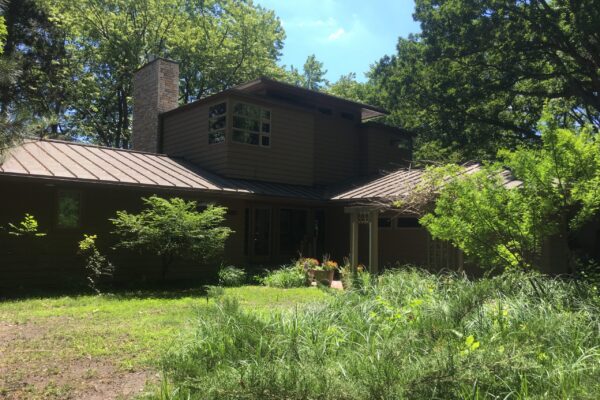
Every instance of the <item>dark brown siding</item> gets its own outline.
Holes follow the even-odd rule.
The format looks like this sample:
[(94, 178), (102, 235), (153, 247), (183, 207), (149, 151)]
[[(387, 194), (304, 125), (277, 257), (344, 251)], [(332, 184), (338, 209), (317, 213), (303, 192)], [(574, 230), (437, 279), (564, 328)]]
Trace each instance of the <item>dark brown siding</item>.
[(411, 148), (405, 150), (399, 149), (396, 145), (397, 140), (406, 140), (410, 145), (410, 137), (402, 133), (389, 128), (385, 128), (367, 125), (362, 127), (361, 132), (361, 142), (365, 146), (361, 148), (361, 159), (362, 173), (366, 175), (372, 175), (384, 170), (395, 170), (401, 167), (406, 167), (412, 159)]
[(356, 122), (350, 121), (341, 118), (336, 112), (332, 115), (317, 114), (316, 118), (315, 133), (315, 184), (328, 184), (337, 183), (357, 176), (359, 171), (359, 145), (358, 126)]
[[(230, 177), (261, 180), (273, 182), (306, 185), (313, 185), (314, 135), (314, 118), (312, 114), (273, 103), (256, 100), (251, 102), (271, 110), (271, 147), (264, 147), (233, 142), (229, 132), (227, 141), (228, 149), (228, 159), (225, 175)], [(232, 107), (237, 98), (231, 97), (230, 100)], [(251, 103), (247, 100), (239, 99), (246, 103)]]
[[(210, 171), (217, 173), (224, 173), (227, 165), (227, 152), (226, 143), (212, 144), (208, 145), (208, 113), (209, 105), (203, 105), (203, 106), (192, 108), (183, 112), (168, 115), (164, 117), (163, 122), (162, 152), (169, 155), (182, 157)], [(217, 103), (222, 102), (223, 100), (215, 102)]]
[[(3, 289), (34, 286), (70, 286), (84, 283), (85, 271), (83, 267), (84, 260), (77, 255), (78, 245), (84, 234), (97, 234), (99, 247), (116, 266), (115, 281), (122, 283), (159, 280), (160, 274), (159, 258), (151, 254), (142, 255), (137, 252), (125, 250), (114, 251), (115, 239), (110, 233), (113, 227), (108, 218), (114, 217), (117, 210), (138, 211), (142, 208), (141, 197), (154, 194), (150, 192), (103, 187), (98, 185), (77, 186), (64, 184), (48, 185), (41, 183), (0, 181), (1, 192), (11, 194), (0, 198), (0, 226), (6, 227), (9, 222), (18, 223), (26, 213), (33, 214), (39, 223), (40, 231), (47, 233), (46, 237), (31, 239), (11, 236), (0, 230), (0, 266), (3, 272), (0, 276), (0, 294)], [(217, 198), (180, 193), (179, 196), (191, 200), (221, 204), (229, 208), (227, 223), (235, 232), (226, 242), (225, 263), (243, 263), (243, 201), (232, 199), (221, 200)], [(57, 192), (66, 189), (80, 191), (82, 201), (81, 228), (68, 230), (60, 229), (56, 227), (56, 214)], [(168, 279), (213, 280), (218, 262), (205, 265), (178, 260), (168, 273)], [(178, 195), (173, 193), (159, 192), (161, 196), (168, 197)]]

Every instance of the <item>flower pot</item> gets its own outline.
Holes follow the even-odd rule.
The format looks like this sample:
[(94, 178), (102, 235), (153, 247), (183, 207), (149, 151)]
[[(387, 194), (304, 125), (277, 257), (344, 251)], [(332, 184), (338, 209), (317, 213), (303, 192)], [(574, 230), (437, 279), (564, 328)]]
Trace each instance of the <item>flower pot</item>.
[(328, 282), (328, 285), (331, 285), (332, 282), (334, 277), (334, 272), (333, 270), (329, 271), (323, 270), (309, 269), (308, 272), (309, 279), (313, 282)]

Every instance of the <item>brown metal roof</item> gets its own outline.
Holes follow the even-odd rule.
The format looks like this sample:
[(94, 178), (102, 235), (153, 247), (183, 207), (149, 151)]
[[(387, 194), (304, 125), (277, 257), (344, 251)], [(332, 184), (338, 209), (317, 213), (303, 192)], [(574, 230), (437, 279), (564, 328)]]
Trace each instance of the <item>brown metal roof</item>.
[(0, 167), (0, 175), (11, 176), (19, 176), (57, 180), (145, 187), (154, 187), (191, 190), (285, 197), (313, 200), (323, 200), (323, 192), (318, 188), (284, 184), (260, 182), (238, 179), (223, 178), (205, 171), (181, 159), (158, 154), (53, 140), (28, 140), (9, 150), (4, 162)]
[[(342, 200), (346, 201), (402, 197), (410, 193), (423, 176), (423, 169), (402, 169), (377, 178), (355, 183), (338, 190), (331, 189), (326, 192), (323, 188), (239, 179), (225, 178), (208, 172), (182, 159), (165, 155), (54, 140), (28, 140), (9, 150), (4, 162), (0, 167), (0, 176), (16, 176), (56, 180), (158, 188), (268, 196), (307, 200)], [(511, 177), (510, 172), (506, 171), (501, 174), (508, 188), (519, 186), (520, 182)], [(466, 168), (465, 174), (481, 170), (480, 164), (472, 164)]]
[[(424, 169), (401, 169), (376, 179), (368, 181), (360, 185), (354, 185), (350, 188), (343, 189), (336, 194), (330, 197), (333, 200), (344, 200), (348, 201), (357, 200), (380, 199), (386, 199), (403, 197), (409, 194), (421, 180), (424, 173)], [(509, 171), (503, 171), (501, 175), (507, 188), (511, 188), (520, 186), (521, 182), (513, 178)], [(481, 170), (481, 164), (471, 164), (466, 167), (463, 173), (468, 174)]]

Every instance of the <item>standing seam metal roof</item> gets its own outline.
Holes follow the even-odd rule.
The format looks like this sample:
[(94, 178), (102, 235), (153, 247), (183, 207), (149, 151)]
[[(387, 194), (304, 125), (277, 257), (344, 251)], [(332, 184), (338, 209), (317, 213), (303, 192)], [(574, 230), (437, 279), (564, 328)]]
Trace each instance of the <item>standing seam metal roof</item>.
[(4, 162), (0, 167), (0, 174), (5, 175), (34, 177), (70, 181), (100, 183), (134, 186), (146, 186), (179, 189), (299, 198), (311, 200), (323, 200), (323, 191), (319, 188), (285, 184), (260, 182), (248, 180), (223, 178), (205, 171), (184, 160), (164, 155), (53, 140), (28, 140), (9, 150)]

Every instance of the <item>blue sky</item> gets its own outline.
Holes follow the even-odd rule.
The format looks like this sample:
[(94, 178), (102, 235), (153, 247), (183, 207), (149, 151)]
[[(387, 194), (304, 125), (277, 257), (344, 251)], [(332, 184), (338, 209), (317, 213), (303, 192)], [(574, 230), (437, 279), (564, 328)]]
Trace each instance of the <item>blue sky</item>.
[(420, 32), (419, 25), (411, 19), (414, 8), (414, 0), (254, 0), (267, 9), (272, 9), (281, 20), (287, 35), (280, 64), (291, 65), (301, 69), (308, 55), (315, 54), (318, 60), (324, 63), (328, 71), (326, 78), (332, 81), (337, 80), (340, 75), (355, 71), (358, 80), (364, 81), (364, 73), (369, 70), (369, 66), (385, 55), (394, 53), (398, 37)]

